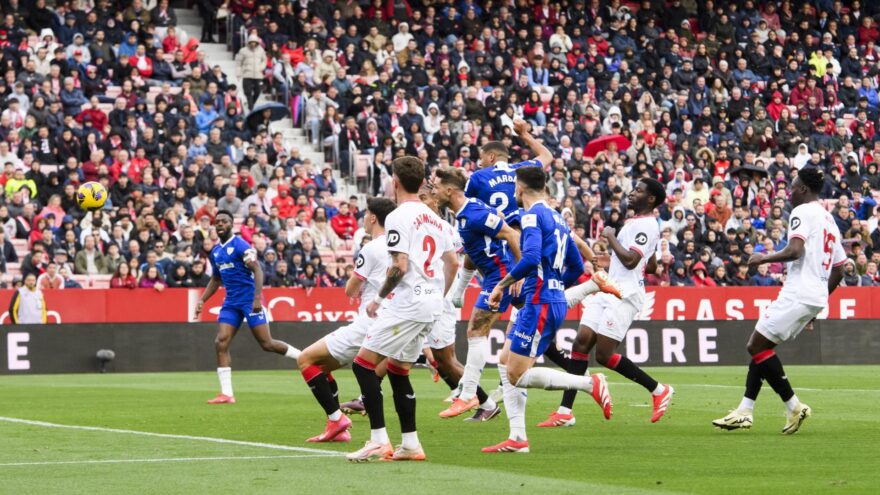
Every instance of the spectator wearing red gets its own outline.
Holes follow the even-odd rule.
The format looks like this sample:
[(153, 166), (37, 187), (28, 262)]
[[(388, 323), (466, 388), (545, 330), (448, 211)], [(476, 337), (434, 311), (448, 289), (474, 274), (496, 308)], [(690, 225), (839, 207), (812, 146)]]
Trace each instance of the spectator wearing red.
[(289, 195), (290, 187), (286, 184), (279, 184), (277, 188), (278, 190), (278, 195), (272, 201), (272, 205), (278, 207), (278, 216), (283, 219), (295, 216), (296, 212), (295, 209), (296, 205), (293, 198)]
[(129, 64), (137, 69), (142, 78), (148, 78), (152, 77), (153, 71), (153, 65), (152, 60), (146, 53), (146, 49), (144, 45), (138, 45), (136, 53), (134, 56), (129, 57)]
[(775, 91), (772, 96), (772, 100), (771, 103), (767, 105), (766, 110), (771, 119), (775, 122), (779, 120), (782, 110), (788, 106), (783, 103), (782, 95), (779, 91)]
[(357, 221), (355, 217), (350, 211), (348, 203), (344, 202), (340, 204), (338, 212), (331, 220), (331, 226), (336, 234), (342, 239), (347, 240), (352, 239), (354, 234), (358, 227)]
[(702, 261), (698, 261), (694, 264), (693, 271), (693, 275), (691, 278), (695, 287), (716, 287), (717, 285), (715, 281), (708, 276), (706, 268)]

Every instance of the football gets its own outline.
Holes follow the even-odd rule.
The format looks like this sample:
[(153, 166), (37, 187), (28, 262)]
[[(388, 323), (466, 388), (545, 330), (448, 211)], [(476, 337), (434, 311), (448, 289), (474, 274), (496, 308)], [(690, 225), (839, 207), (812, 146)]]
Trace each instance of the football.
[(87, 211), (92, 211), (100, 209), (106, 201), (107, 197), (107, 192), (104, 186), (97, 182), (86, 182), (80, 186), (77, 192), (77, 202), (80, 208)]

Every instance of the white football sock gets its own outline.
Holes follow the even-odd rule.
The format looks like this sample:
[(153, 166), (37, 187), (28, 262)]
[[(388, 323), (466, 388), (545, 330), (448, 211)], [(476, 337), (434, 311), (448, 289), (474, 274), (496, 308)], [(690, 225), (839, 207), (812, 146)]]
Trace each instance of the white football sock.
[(571, 409), (566, 407), (560, 406), (557, 411), (558, 414), (562, 414), (567, 415), (571, 414)]
[(218, 367), (217, 372), (221, 387), (221, 393), (226, 396), (233, 397), (233, 392), (231, 376), (231, 367)]
[(476, 391), (482, 371), (486, 363), (486, 349), (488, 340), (487, 337), (472, 337), (468, 339), (468, 352), (464, 372), (460, 381), (462, 385), (462, 390), (459, 396), (460, 399), (466, 401), (470, 400), (476, 395)]
[(565, 290), (566, 301), (569, 308), (573, 307), (580, 303), (586, 296), (600, 291), (599, 286), (592, 280), (591, 280)]
[(342, 415), (342, 411), (337, 409), (337, 410), (328, 416), (328, 418), (332, 421), (337, 421), (341, 419)]
[(371, 441), (381, 444), (387, 444), (391, 442), (388, 436), (386, 428), (382, 428), (376, 429), (371, 430)]
[[(468, 270), (462, 267), (456, 275), (456, 278), (453, 285), (450, 289), (449, 293), (449, 297), (454, 303), (457, 299), (461, 300), (466, 289), (474, 275), (474, 270)], [(455, 305), (460, 306), (460, 303)]]
[(799, 398), (795, 395), (794, 395), (787, 401), (785, 401), (786, 408), (789, 413), (793, 412), (800, 403)]
[(737, 409), (740, 410), (748, 410), (750, 411), (754, 409), (755, 401), (752, 399), (748, 399), (750, 398), (743, 397), (743, 398), (740, 404)]
[(285, 353), (285, 357), (290, 358), (294, 360), (297, 360), (301, 352), (300, 350), (291, 345), (287, 344), (288, 347), (286, 352)]
[(520, 378), (517, 387), (526, 388), (541, 388), (547, 390), (579, 390), (588, 392), (592, 392), (592, 378), (589, 376), (579, 376), (567, 373), (559, 370), (547, 368), (531, 368), (524, 373)]
[(527, 394), (526, 390), (512, 386), (508, 379), (506, 366), (499, 364), (498, 367), (504, 392), (504, 399), (505, 409), (509, 422), (510, 433), (509, 439), (519, 441), (526, 441), (527, 439), (525, 424), (525, 411), (527, 399)]
[(406, 449), (417, 449), (420, 445), (418, 437), (417, 432), (413, 431), (414, 432), (402, 433), (402, 441), (401, 446)]
[(664, 391), (666, 387), (662, 384), (658, 383), (658, 384), (655, 389), (651, 392), (653, 396), (657, 396), (661, 395)]
[(480, 403), (480, 408), (484, 410), (494, 410), (497, 406), (496, 402), (490, 397), (486, 399), (486, 401), (481, 404)]

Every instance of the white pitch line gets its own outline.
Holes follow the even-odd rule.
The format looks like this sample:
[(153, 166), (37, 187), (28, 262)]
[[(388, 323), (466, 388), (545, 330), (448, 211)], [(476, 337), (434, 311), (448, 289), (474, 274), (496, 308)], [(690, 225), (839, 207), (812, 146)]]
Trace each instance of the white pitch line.
[(75, 425), (68, 425), (0, 416), (0, 421), (12, 423), (51, 428), (67, 429), (136, 435), (163, 438), (199, 441), (278, 450), (341, 456), (345, 453), (336, 451), (256, 442), (242, 441), (228, 439), (209, 437), (159, 433), (99, 427)]
[(301, 455), (258, 456), (203, 457), (171, 458), (122, 459), (107, 460), (54, 461), (29, 462), (7, 463), (0, 463), (0, 467), (39, 466), (72, 465), (95, 464), (150, 463), (183, 462), (241, 460), (293, 459), (304, 458), (334, 457), (337, 455), (325, 454), (305, 454)]
[[(794, 387), (796, 391), (823, 392), (863, 393), (880, 393), (880, 389), (857, 389), (819, 388)], [(683, 388), (709, 388), (732, 389), (744, 389), (744, 386), (738, 385), (704, 384), (677, 384), (673, 381), (672, 383), (676, 389)], [(615, 387), (620, 386), (640, 386), (639, 384), (628, 382), (611, 382)]]

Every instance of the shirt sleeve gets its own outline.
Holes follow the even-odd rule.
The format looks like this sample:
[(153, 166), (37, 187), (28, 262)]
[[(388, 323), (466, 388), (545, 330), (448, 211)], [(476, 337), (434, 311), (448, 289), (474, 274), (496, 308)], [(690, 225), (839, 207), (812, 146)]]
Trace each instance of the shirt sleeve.
[(521, 249), (522, 255), (520, 261), (511, 269), (510, 274), (514, 279), (519, 280), (528, 275), (540, 262), (541, 256), (542, 240), (541, 231), (537, 224), (537, 216), (534, 214), (527, 214), (522, 217), (521, 222), (522, 229), (521, 242), (522, 244)]
[(483, 234), (494, 238), (499, 233), (505, 223), (500, 216), (488, 210), (481, 210), (470, 219), (470, 225)]
[(513, 166), (512, 168), (516, 169), (522, 167), (528, 166), (532, 166), (543, 167), (543, 165), (540, 161), (533, 159), (529, 160), (526, 160), (518, 163)]
[(805, 222), (805, 211), (799, 206), (792, 211), (789, 222), (789, 228), (787, 238), (789, 243), (795, 238), (801, 238), (805, 243), (809, 235), (809, 225), (815, 222)]
[(370, 272), (370, 265), (372, 264), (367, 262), (367, 258), (364, 253), (365, 249), (362, 249), (359, 253), (355, 262), (355, 268), (353, 274), (359, 279), (363, 281), (367, 280), (367, 276)]
[(410, 253), (410, 245), (412, 241), (410, 229), (401, 221), (401, 216), (391, 214), (386, 219), (386, 236), (387, 250), (391, 252), (395, 252)]

